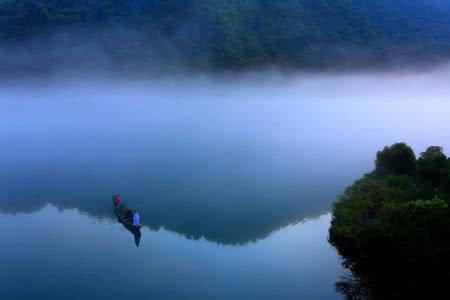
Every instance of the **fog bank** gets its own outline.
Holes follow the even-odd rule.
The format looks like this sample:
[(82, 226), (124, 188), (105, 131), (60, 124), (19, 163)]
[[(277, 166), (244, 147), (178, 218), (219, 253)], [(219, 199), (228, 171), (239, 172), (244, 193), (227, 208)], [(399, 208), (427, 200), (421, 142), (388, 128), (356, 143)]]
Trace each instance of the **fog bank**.
[[(441, 145), (448, 151), (450, 144), (448, 67), (420, 72), (386, 72), (358, 74), (292, 74), (270, 72), (233, 76), (184, 76), (143, 79), (108, 78), (94, 73), (83, 76), (63, 73), (49, 77), (1, 81), (0, 86), (0, 144), (3, 150), (0, 159), (0, 191), (5, 197), (0, 210), (9, 212), (32, 211), (51, 203), (61, 208), (77, 208), (95, 216), (110, 214), (109, 197), (112, 192), (121, 192), (125, 198), (143, 211), (143, 222), (154, 228), (164, 227), (192, 237), (202, 236), (223, 243), (241, 243), (264, 237), (272, 231), (293, 222), (325, 213), (336, 196), (354, 180), (373, 168), (374, 152), (387, 145), (404, 140), (413, 147), (417, 155), (430, 145)], [(204, 218), (215, 221), (203, 227)]]

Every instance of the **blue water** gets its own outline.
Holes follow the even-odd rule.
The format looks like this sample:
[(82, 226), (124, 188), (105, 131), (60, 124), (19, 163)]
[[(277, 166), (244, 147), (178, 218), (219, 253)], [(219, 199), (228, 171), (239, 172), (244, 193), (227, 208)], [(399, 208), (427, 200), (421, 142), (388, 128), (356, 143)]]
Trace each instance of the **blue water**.
[[(283, 77), (234, 79), (106, 80), (59, 78), (0, 83), (0, 227), (0, 299), (180, 299), (340, 299), (334, 284), (345, 272), (338, 254), (327, 242), (331, 203), (344, 188), (373, 167), (374, 153), (385, 145), (406, 140), (418, 153), (428, 145), (450, 146), (448, 87), (447, 81), (436, 81), (434, 75), (421, 74), (412, 76), (310, 77), (288, 78)], [(134, 236), (118, 222), (112, 211), (111, 193), (121, 193), (123, 203), (140, 211), (142, 225), (140, 245), (136, 248)]]
[(0, 262), (2, 266), (0, 294), (6, 299), (55, 299), (59, 298), (70, 299), (119, 299), (125, 297), (145, 299), (225, 299), (248, 298), (256, 299), (335, 298), (334, 283), (340, 268), (336, 254), (326, 243), (326, 232), (329, 221), (328, 215), (300, 224), (290, 226), (263, 240), (243, 246), (219, 245), (204, 239), (192, 240), (166, 230), (153, 231), (147, 228), (143, 228), (140, 248), (136, 247), (130, 233), (112, 219), (96, 219), (75, 210), (59, 211), (54, 206), (47, 206), (34, 214), (0, 215), (2, 245), (8, 245), (2, 252)]

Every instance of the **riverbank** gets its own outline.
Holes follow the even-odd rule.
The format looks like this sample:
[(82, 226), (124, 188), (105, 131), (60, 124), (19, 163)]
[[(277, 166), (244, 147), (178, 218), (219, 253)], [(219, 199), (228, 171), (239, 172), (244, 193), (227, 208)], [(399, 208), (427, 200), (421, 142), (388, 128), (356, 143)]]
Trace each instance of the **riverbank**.
[[(441, 147), (430, 147), (416, 159), (413, 151), (407, 144), (399, 143), (385, 148), (377, 153), (375, 170), (359, 179), (344, 192), (333, 205), (333, 217), (329, 233), (330, 241), (344, 257), (346, 266), (350, 268), (356, 276), (360, 277), (359, 284), (363, 285), (361, 291), (368, 291), (375, 298), (399, 298), (408, 295), (429, 294), (444, 287), (449, 274), (450, 244), (448, 237), (450, 233), (450, 161), (445, 155)], [(342, 286), (349, 291), (356, 291), (344, 282)]]

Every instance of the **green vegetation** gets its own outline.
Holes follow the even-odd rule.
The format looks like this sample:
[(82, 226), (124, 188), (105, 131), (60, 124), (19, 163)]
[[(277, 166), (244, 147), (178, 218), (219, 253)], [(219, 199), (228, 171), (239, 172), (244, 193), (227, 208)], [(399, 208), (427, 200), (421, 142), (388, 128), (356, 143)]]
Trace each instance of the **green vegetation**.
[[(144, 60), (152, 60), (152, 51), (145, 50), (163, 42), (177, 51), (177, 55), (194, 67), (203, 65), (222, 68), (236, 68), (274, 64), (295, 67), (323, 67), (333, 65), (359, 64), (370, 65), (385, 63), (398, 56), (424, 59), (447, 55), (450, 48), (450, 5), (437, 0), (287, 0), (283, 1), (249, 0), (106, 0), (99, 1), (87, 0), (0, 0), (0, 41), (9, 43), (33, 39), (63, 28), (89, 29), (82, 33), (90, 39), (104, 44), (114, 59), (136, 56), (135, 48), (140, 48), (139, 56)], [(126, 28), (140, 34), (135, 40), (123, 39), (101, 32), (107, 28)], [(167, 48), (160, 51), (167, 55)]]
[[(356, 275), (361, 277), (367, 288), (371, 290), (372, 295), (385, 299), (411, 294), (416, 296), (420, 293), (429, 294), (431, 289), (443, 288), (450, 273), (450, 179), (450, 159), (446, 157), (441, 147), (431, 146), (416, 159), (411, 148), (402, 142), (385, 148), (377, 153), (374, 171), (365, 175), (351, 186), (347, 188), (334, 204), (332, 224), (330, 230), (330, 241), (346, 259), (346, 263)], [(348, 286), (341, 282), (340, 289), (349, 292)]]

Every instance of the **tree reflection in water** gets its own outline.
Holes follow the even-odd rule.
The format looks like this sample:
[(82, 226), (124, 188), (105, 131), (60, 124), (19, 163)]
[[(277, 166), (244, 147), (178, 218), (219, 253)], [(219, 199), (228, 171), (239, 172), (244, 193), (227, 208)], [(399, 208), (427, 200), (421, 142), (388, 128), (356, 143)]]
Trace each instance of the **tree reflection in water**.
[(351, 272), (349, 272), (340, 276), (337, 282), (335, 283), (336, 289), (339, 293), (343, 295), (346, 299), (351, 300), (359, 300), (372, 299), (370, 291), (367, 287), (362, 279)]

